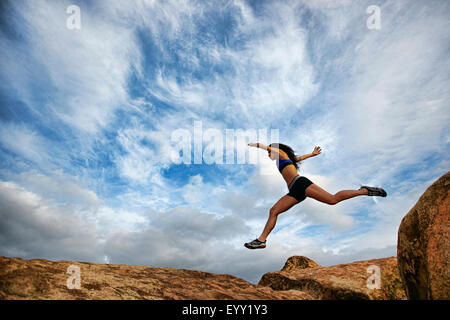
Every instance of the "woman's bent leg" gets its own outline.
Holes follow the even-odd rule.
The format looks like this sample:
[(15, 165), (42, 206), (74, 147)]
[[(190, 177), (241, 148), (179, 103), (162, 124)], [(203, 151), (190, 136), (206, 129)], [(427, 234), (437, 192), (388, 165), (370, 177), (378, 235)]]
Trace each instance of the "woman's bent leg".
[(258, 240), (264, 242), (269, 234), (275, 226), (277, 219), (278, 214), (282, 213), (286, 211), (296, 204), (300, 202), (299, 201), (292, 197), (287, 195), (285, 195), (277, 201), (277, 202), (270, 210), (269, 217), (267, 222), (262, 233), (258, 238)]

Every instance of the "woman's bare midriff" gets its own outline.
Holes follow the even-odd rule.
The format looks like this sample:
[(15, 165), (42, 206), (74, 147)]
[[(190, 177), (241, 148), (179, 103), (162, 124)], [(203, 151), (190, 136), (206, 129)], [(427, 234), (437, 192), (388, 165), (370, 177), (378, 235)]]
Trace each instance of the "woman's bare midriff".
[(298, 174), (298, 173), (294, 165), (287, 165), (282, 171), (281, 173), (287, 185), (288, 186)]

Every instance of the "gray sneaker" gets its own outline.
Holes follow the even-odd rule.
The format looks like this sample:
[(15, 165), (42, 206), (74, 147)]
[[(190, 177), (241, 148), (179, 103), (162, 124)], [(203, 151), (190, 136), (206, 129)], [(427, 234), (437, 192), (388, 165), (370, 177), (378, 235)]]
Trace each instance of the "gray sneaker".
[(381, 188), (365, 186), (361, 186), (360, 190), (363, 189), (363, 188), (368, 190), (368, 195), (371, 196), (377, 196), (386, 197), (387, 195), (386, 191), (385, 190)]
[(244, 244), (245, 247), (249, 249), (262, 249), (266, 247), (266, 241), (262, 242), (257, 239), (256, 239), (252, 241)]

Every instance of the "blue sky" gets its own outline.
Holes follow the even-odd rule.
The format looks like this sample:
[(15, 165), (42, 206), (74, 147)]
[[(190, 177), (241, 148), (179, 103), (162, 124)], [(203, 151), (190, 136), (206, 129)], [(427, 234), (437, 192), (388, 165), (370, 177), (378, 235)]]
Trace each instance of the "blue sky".
[[(447, 1), (214, 1), (128, 1), (5, 1), (1, 3), (0, 31), (0, 208), (1, 212), (0, 255), (28, 258), (42, 258), (176, 267), (235, 275), (256, 283), (263, 273), (279, 269), (290, 255), (305, 255), (323, 265), (396, 255), (397, 229), (402, 218), (431, 183), (449, 170), (449, 97), (449, 5)], [(170, 157), (175, 148), (171, 136), (178, 128), (193, 133), (194, 121), (201, 121), (203, 130), (216, 129), (225, 137), (226, 130), (278, 130), (280, 142), (290, 145), (299, 155), (311, 152), (316, 145), (322, 146), (322, 155), (303, 162), (298, 172), (333, 194), (343, 189), (357, 189), (361, 184), (381, 186), (387, 190), (388, 198), (359, 197), (331, 206), (308, 199), (280, 216), (265, 250), (249, 251), (242, 244), (260, 235), (271, 206), (288, 191), (283, 179), (263, 151), (248, 150), (263, 156), (259, 164), (174, 164)], [(68, 5), (80, 7), (81, 29), (72, 31), (66, 27)], [(368, 29), (366, 8), (374, 4), (380, 7), (381, 29)], [(237, 144), (233, 150), (246, 148), (245, 144)], [(262, 166), (271, 174), (261, 175)]]

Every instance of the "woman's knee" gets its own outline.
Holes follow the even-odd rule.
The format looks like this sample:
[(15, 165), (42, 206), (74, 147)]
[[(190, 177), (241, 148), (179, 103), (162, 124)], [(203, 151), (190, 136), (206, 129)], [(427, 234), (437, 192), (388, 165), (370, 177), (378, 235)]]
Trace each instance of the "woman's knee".
[(269, 212), (271, 214), (269, 215), (276, 216), (282, 212), (276, 207), (272, 207)]
[(340, 200), (336, 195), (332, 195), (328, 200), (327, 203), (331, 205), (334, 205), (340, 202)]

